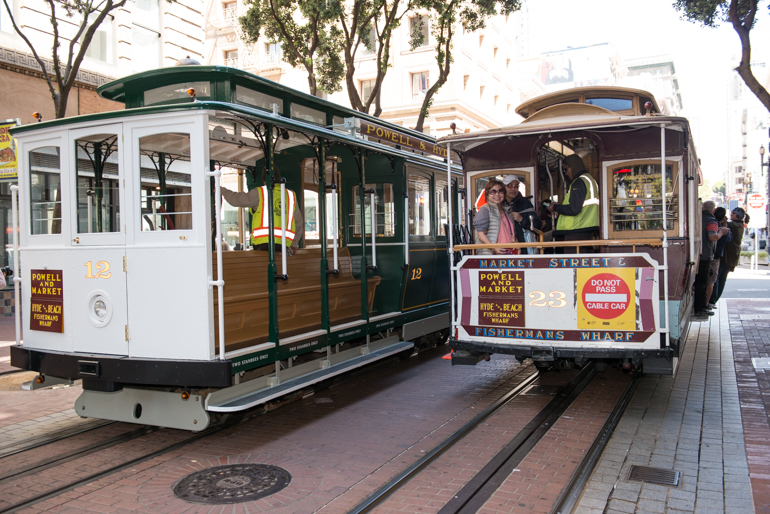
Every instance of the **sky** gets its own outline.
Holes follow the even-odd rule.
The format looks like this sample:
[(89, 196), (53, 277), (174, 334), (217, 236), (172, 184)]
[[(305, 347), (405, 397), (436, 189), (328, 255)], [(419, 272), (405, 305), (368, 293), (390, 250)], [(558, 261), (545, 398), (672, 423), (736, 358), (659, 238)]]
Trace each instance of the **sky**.
[[(725, 168), (729, 165), (726, 145), (728, 85), (740, 57), (740, 44), (737, 34), (729, 23), (716, 28), (706, 28), (680, 19), (681, 15), (673, 6), (673, 0), (528, 0), (531, 51), (536, 54), (543, 52), (607, 42), (612, 43), (623, 59), (667, 54), (673, 57), (684, 109), (682, 114), (689, 118), (693, 127), (695, 143), (705, 177), (713, 183), (721, 180)], [(767, 9), (767, 1), (761, 1), (757, 23), (751, 33), (752, 47), (752, 61), (768, 60), (770, 46), (770, 16)]]

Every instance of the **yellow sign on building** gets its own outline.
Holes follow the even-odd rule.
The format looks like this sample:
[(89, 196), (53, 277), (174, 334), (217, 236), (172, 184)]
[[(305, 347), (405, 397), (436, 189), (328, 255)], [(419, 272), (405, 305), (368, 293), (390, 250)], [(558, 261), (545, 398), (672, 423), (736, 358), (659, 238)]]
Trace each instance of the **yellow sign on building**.
[(609, 329), (636, 330), (636, 309), (635, 268), (606, 268), (602, 269), (576, 269), (578, 305), (578, 329)]
[(8, 130), (17, 125), (17, 120), (6, 120), (0, 124), (0, 181), (16, 181), (18, 176), (17, 161), (14, 142)]

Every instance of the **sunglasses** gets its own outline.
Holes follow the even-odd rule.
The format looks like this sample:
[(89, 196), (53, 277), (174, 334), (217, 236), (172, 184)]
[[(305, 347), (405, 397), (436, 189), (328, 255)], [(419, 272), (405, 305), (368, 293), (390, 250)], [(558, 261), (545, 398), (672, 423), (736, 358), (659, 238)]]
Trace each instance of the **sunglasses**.
[(489, 193), (492, 194), (501, 194), (505, 191), (502, 189), (490, 189)]

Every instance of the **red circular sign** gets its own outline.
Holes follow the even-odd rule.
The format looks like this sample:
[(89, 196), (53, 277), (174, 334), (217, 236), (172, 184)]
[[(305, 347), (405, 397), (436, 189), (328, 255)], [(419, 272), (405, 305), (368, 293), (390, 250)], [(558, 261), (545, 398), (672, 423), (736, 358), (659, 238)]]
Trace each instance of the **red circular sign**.
[(765, 204), (765, 197), (761, 194), (754, 193), (756, 194), (749, 195), (747, 201), (749, 207), (753, 209), (762, 209)]
[(582, 289), (582, 298), (583, 304), (588, 312), (597, 318), (604, 319), (614, 319), (625, 312), (633, 300), (633, 296), (630, 293), (628, 286), (622, 278), (610, 273), (602, 273), (589, 278)]

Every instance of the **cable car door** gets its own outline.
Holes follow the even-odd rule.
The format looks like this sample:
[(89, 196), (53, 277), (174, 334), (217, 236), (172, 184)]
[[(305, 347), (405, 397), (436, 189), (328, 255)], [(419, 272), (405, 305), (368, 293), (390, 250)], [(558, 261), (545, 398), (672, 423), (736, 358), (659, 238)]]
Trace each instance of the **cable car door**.
[(125, 214), (121, 209), (127, 205), (125, 199), (122, 124), (112, 124), (69, 131), (70, 157), (74, 186), (71, 190), (70, 204), (72, 208), (70, 214), (71, 233), (69, 270), (64, 274), (65, 294), (70, 295), (72, 333), (77, 334), (72, 346), (75, 352), (116, 355), (128, 355), (126, 278), (123, 267), (126, 241)]

